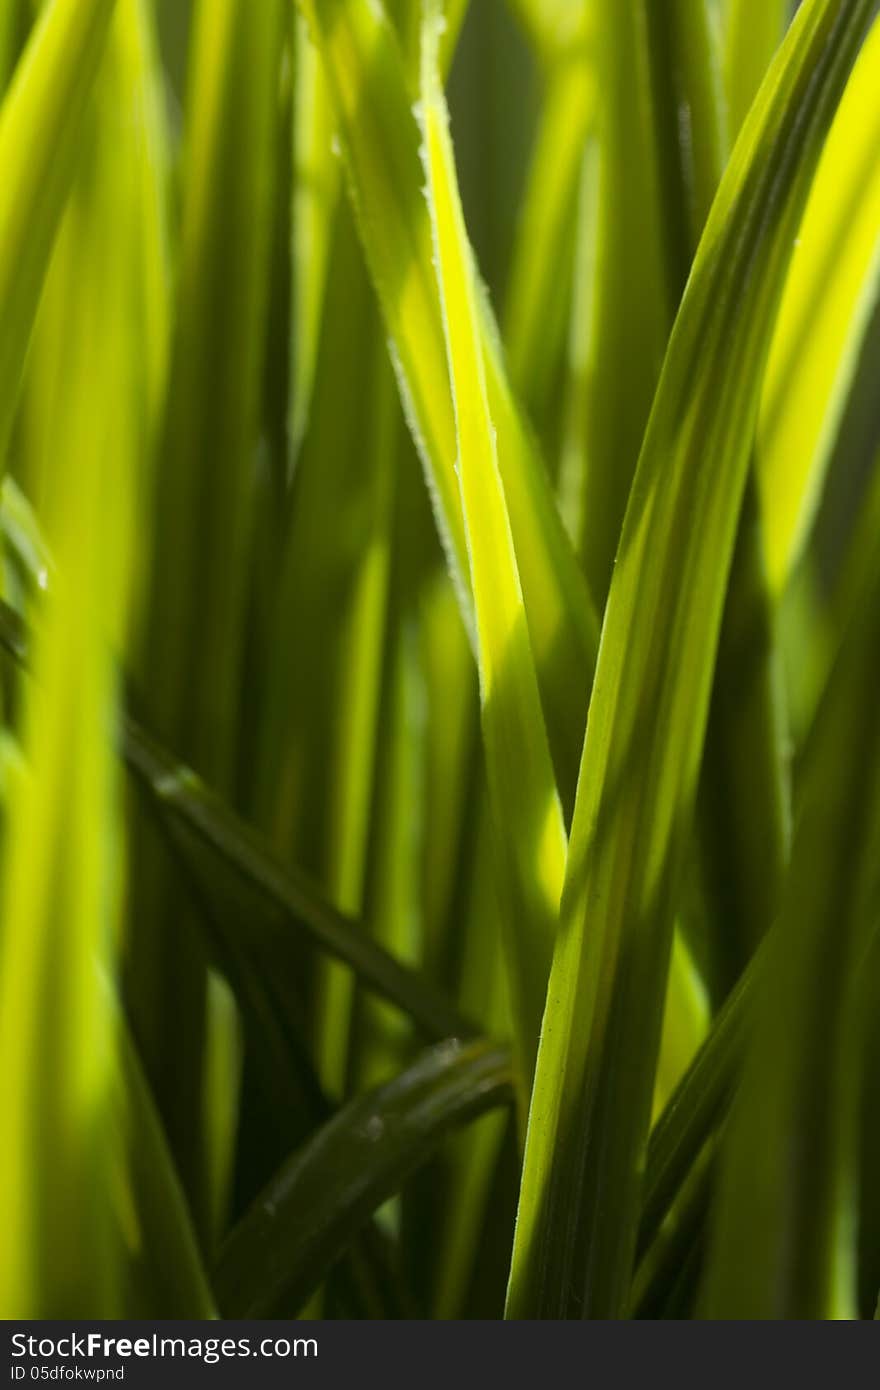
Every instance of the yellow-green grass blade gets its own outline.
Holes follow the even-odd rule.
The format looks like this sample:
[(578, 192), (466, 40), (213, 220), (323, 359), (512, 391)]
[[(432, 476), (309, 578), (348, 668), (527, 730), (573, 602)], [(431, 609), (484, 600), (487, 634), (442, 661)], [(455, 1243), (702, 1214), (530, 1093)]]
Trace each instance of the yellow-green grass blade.
[(712, 1257), (707, 1280), (705, 1311), (714, 1318), (834, 1319), (857, 1317), (856, 1178), (857, 1129), (863, 1033), (864, 964), (878, 958), (866, 953), (880, 901), (880, 732), (876, 696), (880, 639), (880, 568), (875, 547), (872, 582), (849, 630), (824, 701), (804, 793), (782, 912), (758, 998), (756, 1024), (725, 1147)]
[(506, 923), (511, 994), (520, 1062), (528, 1091), (536, 1053), (566, 856), (566, 835), (543, 718), (514, 546), (498, 461), (498, 446), (486, 388), (474, 267), (458, 193), (447, 112), (437, 69), (438, 6), (426, 4), (423, 41), (421, 105), (425, 167), (457, 428), (457, 466), (470, 565), (470, 585), (474, 603), (484, 742), (503, 919)]
[[(266, 336), (279, 123), (277, 116), (284, 13), (282, 0), (246, 6), (235, 0), (202, 0), (194, 10), (186, 109), (180, 242), (176, 284), (176, 319), (156, 494), (152, 579), (139, 672), (143, 702), (153, 727), (193, 766), (229, 793), (236, 768), (245, 607), (250, 575), (254, 474)], [(207, 1096), (204, 1085), (213, 1017), (206, 1014), (206, 971), (192, 925), (174, 908), (174, 889), (155, 860), (156, 845), (139, 835), (135, 928), (127, 964), (136, 1033), (189, 1197), (203, 1205), (195, 1214), (203, 1232), (219, 1199), (206, 1175), (214, 1168), (206, 1148)], [(231, 1076), (225, 1089), (231, 1101), (235, 1087)]]
[[(421, 38), (421, 0), (386, 0), (386, 7), (397, 28), (414, 95), (418, 92), (419, 78)], [(460, 32), (469, 8), (469, 0), (443, 0), (444, 26), (440, 41), (440, 68), (445, 77), (452, 63)]]
[(570, 46), (577, 38), (595, 5), (595, 0), (509, 0), (510, 6), (531, 42), (540, 60), (550, 67), (562, 50)]
[(755, 107), (719, 190), (675, 327), (627, 513), (606, 616), (581, 770), (556, 950), (531, 1109), (508, 1302), (510, 1316), (615, 1316), (624, 1310), (630, 1281), (642, 1159), (649, 1120), (672, 926), (697, 781), (724, 593), (748, 467), (764, 363), (794, 236), (828, 128), (871, 16), (869, 0), (814, 0), (804, 5)]
[[(365, 251), (381, 305), (410, 426), (421, 453), (451, 569), (471, 632), (474, 628), (463, 520), (454, 468), (456, 441), (441, 311), (433, 267), (429, 216), (423, 195), (418, 132), (399, 46), (382, 8), (363, 0), (301, 0), (327, 75)], [(547, 479), (507, 383), (499, 344), (487, 305), (479, 311), (490, 410), (498, 435), (500, 464), (541, 691), (561, 794), (570, 801), (595, 647), (595, 620), (576, 561), (566, 540)]]
[(37, 22), (0, 110), (0, 165), (4, 172), (0, 194), (0, 454), (5, 459), (28, 345), (53, 243), (75, 173), (85, 113), (114, 8), (114, 0), (53, 0)]
[(445, 1134), (496, 1106), (509, 1104), (513, 1094), (509, 1051), (485, 1042), (464, 1044), (448, 1040), (420, 1056), (409, 1068), (387, 1084), (347, 1104), (285, 1163), (225, 1242), (214, 1277), (219, 1301), (226, 1316), (290, 1316), (297, 1312), (371, 1215), (435, 1150)]
[(825, 477), (880, 285), (880, 182), (876, 154), (880, 140), (880, 101), (876, 98), (880, 70), (880, 25), (875, 24), (834, 121), (800, 230), (767, 369), (758, 430), (758, 469), (769, 580), (774, 594), (781, 593), (800, 556), (822, 495)]
[[(341, 191), (340, 164), (334, 145), (334, 121), (320, 58), (309, 38), (305, 19), (300, 14), (295, 19), (294, 181), (292, 205), (293, 265), (293, 287), (291, 321), (291, 391), (290, 450), (295, 464), (307, 427), (319, 346), (322, 314), (332, 239), (332, 229)], [(418, 73), (420, 0), (399, 0), (389, 9), (397, 24), (410, 71)], [(443, 39), (443, 71), (449, 67), (467, 8), (467, 0), (449, 0), (445, 6), (446, 24)]]
[[(127, 1162), (115, 1117), (116, 1022), (95, 966), (114, 967), (122, 864), (121, 802), (111, 736), (117, 715), (114, 658), (125, 646), (138, 564), (134, 516), (146, 499), (156, 412), (161, 391), (166, 301), (162, 201), (162, 133), (157, 112), (149, 16), (139, 0), (120, 0), (87, 109), (80, 118), (77, 170), (48, 275), (25, 385), (23, 424), (16, 441), (19, 469), (39, 494), (41, 516), (57, 562), (51, 562), (37, 523), (8, 481), (4, 492), (13, 525), (12, 541), (38, 592), (52, 582), (36, 645), (34, 683), (27, 687), (25, 744), (30, 764), (15, 792), (15, 828), (5, 848), (2, 892), (12, 903), (4, 909), (3, 987), (17, 996), (3, 1011), (9, 1029), (2, 1046), (11, 1112), (10, 1175), (3, 1188), (18, 1205), (4, 1278), (18, 1261), (22, 1306), (32, 1314), (122, 1312), (115, 1281), (126, 1278), (116, 1221), (107, 1208), (124, 1177)], [(43, 415), (51, 420), (52, 445), (36, 422)], [(29, 1187), (19, 1171), (23, 1162), (33, 1176)], [(54, 1230), (54, 1252), (43, 1234)]]
[(788, 0), (762, 0), (758, 5), (752, 0), (728, 0), (724, 21), (723, 60), (725, 93), (730, 134), (734, 140), (741, 128), (766, 72), (784, 34), (791, 6)]
[(140, 609), (149, 553), (142, 540), (142, 519), (151, 508), (154, 455), (164, 398), (170, 327), (170, 279), (167, 196), (168, 141), (150, 6), (143, 0), (119, 0), (89, 108), (83, 119), (79, 171), (54, 250), (33, 334), (13, 452), (13, 467), (39, 513), (48, 520), (55, 510), (53, 492), (59, 449), (77, 453), (76, 428), (89, 440), (101, 420), (108, 448), (127, 461), (127, 469), (108, 474), (107, 487), (121, 492), (107, 499), (118, 524), (105, 543), (116, 545), (120, 577), (119, 610), (110, 631), (119, 654), (129, 649), (132, 609)]

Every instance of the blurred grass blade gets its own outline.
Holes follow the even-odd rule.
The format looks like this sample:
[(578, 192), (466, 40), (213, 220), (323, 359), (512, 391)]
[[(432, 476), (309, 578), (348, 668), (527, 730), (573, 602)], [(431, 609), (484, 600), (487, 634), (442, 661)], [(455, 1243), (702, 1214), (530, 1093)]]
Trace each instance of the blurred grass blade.
[(446, 1042), (423, 1054), (411, 1067), (386, 1085), (347, 1104), (286, 1163), (223, 1245), (214, 1281), (222, 1311), (228, 1317), (292, 1316), (298, 1311), (370, 1216), (433, 1153), (444, 1134), (494, 1107), (511, 1103), (513, 1086), (508, 1052), (485, 1042), (462, 1044)]
[[(114, 1117), (115, 1017), (96, 966), (113, 973), (118, 939), (123, 870), (121, 792), (111, 737), (118, 717), (115, 657), (126, 641), (136, 572), (135, 509), (143, 500), (161, 372), (163, 333), (161, 198), (152, 181), (155, 131), (150, 42), (139, 0), (120, 0), (87, 108), (77, 112), (78, 166), (48, 276), (25, 387), (26, 414), (39, 403), (55, 429), (51, 452), (32, 441), (33, 482), (39, 473), (40, 516), (55, 562), (49, 565), (33, 519), (20, 504), (14, 511), (19, 537), (34, 529), (30, 545), (18, 547), (22, 564), (36, 564), (36, 591), (52, 583), (37, 625), (33, 680), (24, 683), (24, 749), (28, 764), (13, 789), (2, 883), (2, 1055), (9, 1138), (4, 1151), (3, 1203), (11, 1203), (3, 1261), (3, 1305), (35, 1316), (118, 1315), (119, 1286), (126, 1274), (111, 1196), (127, 1163)], [(59, 39), (53, 28), (67, 7), (49, 6), (32, 64)], [(88, 54), (105, 32), (93, 14)], [(68, 312), (61, 335), (52, 337), (62, 303)]]
[(122, 1149), (128, 1166), (121, 1169), (116, 1187), (123, 1237), (129, 1264), (127, 1274), (140, 1316), (210, 1318), (217, 1316), (214, 1300), (198, 1248), (193, 1224), (155, 1107), (126, 1024), (115, 1003), (119, 1057), (115, 1080), (115, 1103), (123, 1137)]
[[(463, 517), (455, 473), (456, 441), (442, 317), (432, 261), (430, 217), (423, 195), (418, 129), (397, 40), (380, 5), (364, 0), (299, 0), (324, 63), (365, 252), (383, 312), (409, 423), (423, 460), (451, 570), (472, 635), (474, 628)], [(585, 587), (561, 523), (546, 475), (509, 389), (494, 325), (481, 295), (480, 327), (490, 411), (498, 435), (498, 455), (551, 747), (563, 802), (571, 804), (573, 773), (583, 736), (584, 702), (595, 656), (596, 626)]]
[(539, 58), (548, 66), (557, 58), (561, 50), (568, 48), (579, 32), (588, 13), (594, 6), (597, 0), (509, 0), (510, 8), (516, 15), (533, 45)]
[(0, 198), (0, 459), (4, 462), (25, 358), (53, 243), (76, 170), (84, 117), (116, 0), (52, 0), (37, 22), (0, 111), (0, 166), (3, 170)]
[(440, 6), (426, 2), (423, 40), (421, 114), (429, 202), (457, 425), (457, 461), (475, 612), (483, 728), (500, 889), (506, 896), (501, 913), (509, 928), (510, 986), (523, 1078), (528, 1091), (534, 1064), (568, 845), (543, 720), (513, 542), (498, 462), (496, 435), (487, 397), (472, 257), (458, 194), (447, 112), (436, 66)]
[(334, 220), (341, 191), (340, 165), (333, 148), (333, 121), (319, 57), (308, 37), (305, 20), (297, 15), (295, 22), (294, 54), (295, 90), (293, 106), (293, 145), (291, 355), (289, 447), (291, 460), (295, 465), (308, 425), (315, 377)]
[(580, 381), (585, 398), (579, 417), (586, 433), (577, 450), (569, 449), (567, 474), (563, 480), (569, 525), (593, 594), (602, 607), (606, 596), (626, 502), (675, 309), (667, 274), (667, 235), (661, 203), (661, 171), (657, 141), (647, 6), (643, 0), (627, 4), (598, 4), (595, 10), (598, 170), (595, 258), (590, 279), (583, 288), (588, 297), (589, 326)]
[(764, 362), (794, 235), (832, 116), (870, 20), (871, 0), (807, 0), (764, 87), (719, 190), (674, 330), (627, 512), (608, 606), (583, 758), (549, 998), (554, 1002), (542, 1038), (531, 1111), (508, 1302), (510, 1316), (619, 1316), (625, 1308), (633, 1255), (642, 1159), (650, 1112), (673, 919), (695, 794), (725, 587), (747, 472)]
[(876, 101), (880, 72), (880, 25), (876, 24), (855, 68), (828, 140), (800, 229), (768, 365), (758, 429), (758, 459), (768, 571), (773, 592), (780, 594), (801, 553), (823, 491), (825, 477), (850, 390), (857, 372), (868, 325), (880, 295), (880, 167), (876, 158), (880, 140), (880, 102)]
[(545, 76), (541, 115), (530, 157), (527, 180), (519, 214), (505, 306), (504, 336), (513, 384), (539, 426), (547, 415), (556, 370), (560, 365), (575, 249), (575, 226), (580, 172), (586, 138), (595, 121), (597, 100), (593, 34), (585, 23), (569, 48), (559, 53)]
[(142, 603), (149, 552), (142, 521), (151, 509), (154, 460), (164, 401), (169, 344), (171, 276), (169, 258), (168, 143), (156, 41), (148, 0), (118, 0), (88, 111), (82, 120), (80, 169), (59, 232), (36, 320), (23, 388), (13, 461), (17, 476), (46, 525), (52, 517), (59, 452), (87, 449), (100, 424), (108, 448), (126, 461), (126, 468), (109, 472), (106, 485), (116, 527), (105, 543), (115, 545), (120, 582), (118, 615), (111, 617), (111, 638), (118, 654), (129, 652)]
[(784, 34), (791, 6), (789, 0), (762, 0), (757, 6), (753, 0), (727, 0), (724, 24), (724, 80), (730, 136), (732, 141), (737, 137), (766, 72)]
[(876, 697), (880, 643), (880, 566), (875, 548), (872, 583), (847, 636), (826, 695), (808, 777), (779, 927), (772, 940), (745, 1075), (734, 1109), (725, 1148), (714, 1244), (706, 1291), (706, 1312), (716, 1318), (832, 1319), (856, 1317), (855, 1175), (863, 1013), (859, 1003), (860, 977), (880, 901), (880, 723)]
[[(256, 452), (265, 352), (279, 130), (278, 112), (284, 1), (199, 0), (192, 14), (175, 330), (155, 500), (150, 600), (138, 670), (151, 725), (178, 753), (228, 795), (236, 782), (245, 615), (252, 551)], [(201, 1232), (207, 1232), (226, 1198), (219, 1178), (226, 1166), (206, 1136), (220, 1116), (204, 1084), (216, 1059), (211, 1036), (216, 1028), (223, 1053), (234, 1049), (232, 1016), (222, 1005), (210, 1011), (205, 967), (194, 932), (174, 903), (175, 886), (164, 877), (152, 842), (139, 835), (131, 945), (126, 963), (128, 992), (141, 1053)], [(236, 1085), (232, 1073), (215, 1093), (232, 1105)], [(223, 1000), (216, 987), (209, 998)]]

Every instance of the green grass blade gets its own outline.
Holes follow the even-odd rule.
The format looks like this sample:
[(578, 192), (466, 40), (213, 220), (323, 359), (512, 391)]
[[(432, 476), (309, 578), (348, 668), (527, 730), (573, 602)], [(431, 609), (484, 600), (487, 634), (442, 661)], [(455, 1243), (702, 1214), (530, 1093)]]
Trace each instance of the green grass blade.
[[(404, 66), (395, 35), (381, 7), (364, 0), (301, 0), (327, 75), (364, 248), (381, 305), (410, 427), (422, 456), (450, 566), (470, 629), (474, 630), (464, 526), (455, 469), (456, 440), (441, 309), (434, 272), (429, 213), (423, 197), (418, 130)], [(570, 804), (576, 760), (582, 740), (585, 691), (589, 685), (595, 651), (596, 625), (582, 578), (564, 533), (547, 478), (510, 390), (488, 305), (482, 306), (480, 326), (490, 410), (497, 433), (499, 461), (525, 601), (531, 639), (561, 795)]]
[(880, 728), (876, 701), (877, 655), (880, 650), (880, 573), (875, 552), (873, 581), (848, 634), (824, 702), (795, 841), (784, 903), (759, 998), (756, 1025), (726, 1144), (706, 1302), (707, 1315), (717, 1318), (831, 1319), (856, 1317), (855, 1171), (863, 1014), (859, 1006), (860, 976), (880, 900)]
[(121, 1212), (121, 1224), (129, 1267), (126, 1276), (132, 1288), (126, 1312), (129, 1316), (215, 1318), (216, 1308), (198, 1246), (192, 1220), (136, 1050), (117, 1006), (116, 1024), (119, 1054), (116, 1076), (116, 1100), (127, 1166), (121, 1170), (116, 1188)]
[(496, 1106), (511, 1103), (512, 1081), (509, 1053), (488, 1043), (443, 1043), (420, 1057), (410, 1068), (385, 1086), (349, 1103), (285, 1164), (225, 1242), (213, 1281), (225, 1316), (291, 1316), (300, 1308), (372, 1213), (433, 1153), (444, 1134)]
[(646, 4), (635, 4), (601, 4), (596, 7), (595, 28), (598, 111), (598, 204), (593, 274), (586, 288), (589, 299), (590, 326), (582, 384), (586, 399), (581, 410), (585, 434), (578, 457), (581, 474), (575, 473), (570, 453), (566, 481), (566, 515), (592, 591), (601, 606), (605, 601), (625, 507), (675, 307), (667, 279), (666, 238), (651, 70), (651, 54)]
[(758, 428), (758, 468), (769, 579), (773, 593), (780, 594), (800, 556), (823, 491), (826, 473), (864, 346), (865, 333), (880, 292), (880, 185), (876, 156), (880, 134), (880, 105), (876, 98), (880, 61), (880, 26), (876, 25), (856, 67), (832, 129), (803, 219), (769, 359)]
[(499, 468), (496, 436), (487, 396), (473, 264), (458, 193), (447, 113), (437, 70), (438, 6), (425, 6), (421, 108), (428, 193), (457, 425), (457, 465), (468, 548), (476, 624), (484, 742), (501, 891), (506, 895), (501, 914), (509, 927), (510, 984), (519, 1053), (527, 1089), (533, 1070), (568, 846), (544, 724), (514, 546)]
[(752, 0), (728, 0), (724, 28), (724, 82), (731, 138), (735, 139), (741, 128), (766, 72), (784, 34), (790, 9), (789, 0), (763, 0), (757, 7)]
[(673, 917), (696, 787), (726, 580), (750, 458), (750, 423), (755, 420), (764, 362), (793, 239), (828, 127), (870, 18), (870, 3), (814, 0), (803, 7), (722, 182), (676, 324), (628, 508), (606, 616), (584, 751), (556, 952), (530, 1118), (509, 1295), (511, 1316), (614, 1316), (625, 1308), (633, 1254), (642, 1156), (647, 1133)]
[(5, 458), (26, 354), (53, 243), (75, 173), (84, 117), (114, 8), (114, 0), (52, 0), (38, 21), (0, 109), (0, 166), (4, 171), (0, 199), (0, 458)]

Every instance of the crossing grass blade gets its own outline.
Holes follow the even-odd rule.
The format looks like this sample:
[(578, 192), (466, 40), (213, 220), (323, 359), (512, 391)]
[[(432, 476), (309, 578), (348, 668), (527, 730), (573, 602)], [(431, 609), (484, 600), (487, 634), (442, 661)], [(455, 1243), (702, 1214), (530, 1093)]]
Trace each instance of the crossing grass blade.
[(604, 627), (600, 661), (590, 711), (555, 955), (531, 1109), (508, 1302), (509, 1316), (619, 1316), (625, 1307), (633, 1256), (642, 1156), (647, 1132), (673, 917), (697, 779), (725, 584), (747, 472), (764, 362), (794, 235), (828, 128), (871, 16), (871, 4), (816, 1), (803, 6), (752, 114), (719, 190), (674, 330), (626, 516)]
[(369, 1216), (431, 1154), (444, 1134), (494, 1107), (511, 1103), (513, 1091), (509, 1053), (487, 1043), (440, 1043), (388, 1084), (348, 1104), (286, 1163), (226, 1240), (214, 1278), (224, 1316), (294, 1316)]

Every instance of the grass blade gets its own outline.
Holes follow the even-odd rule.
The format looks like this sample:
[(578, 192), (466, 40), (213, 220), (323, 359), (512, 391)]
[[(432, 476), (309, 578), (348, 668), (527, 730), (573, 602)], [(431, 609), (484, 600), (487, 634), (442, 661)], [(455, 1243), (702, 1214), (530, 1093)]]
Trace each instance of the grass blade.
[[(364, 248), (389, 335), (409, 424), (422, 456), (450, 566), (470, 631), (474, 630), (463, 519), (455, 470), (456, 440), (441, 310), (433, 266), (429, 213), (423, 197), (418, 130), (404, 66), (395, 35), (381, 6), (360, 0), (300, 0), (327, 75)], [(576, 763), (583, 735), (584, 691), (588, 689), (595, 651), (596, 625), (583, 581), (563, 530), (550, 487), (507, 382), (497, 337), (486, 304), (480, 305), (480, 329), (490, 410), (497, 433), (499, 460), (554, 763), (564, 804), (570, 804)]]
[(736, 139), (766, 72), (784, 34), (790, 9), (789, 0), (768, 0), (756, 7), (752, 0), (728, 0), (724, 26), (724, 80), (731, 139)]
[(773, 593), (780, 595), (800, 556), (822, 494), (826, 474), (865, 344), (865, 335), (880, 292), (880, 176), (875, 158), (880, 136), (880, 107), (875, 99), (880, 63), (880, 26), (876, 25), (859, 59), (833, 125), (803, 219), (769, 359), (758, 428), (758, 468), (769, 579)]
[(880, 571), (875, 556), (873, 581), (843, 646), (823, 707), (801, 813), (780, 924), (772, 942), (744, 1079), (733, 1113), (725, 1149), (713, 1252), (706, 1288), (706, 1313), (716, 1318), (832, 1319), (856, 1317), (855, 1185), (860, 1043), (864, 1021), (858, 998), (865, 985), (860, 976), (880, 900), (880, 730), (875, 694), (880, 643)]
[(498, 462), (499, 457), (486, 388), (472, 256), (459, 200), (447, 115), (437, 71), (439, 6), (425, 5), (421, 110), (428, 192), (457, 425), (458, 467), (475, 613), (483, 729), (501, 891), (507, 896), (501, 914), (509, 927), (510, 984), (520, 1061), (527, 1089), (533, 1069), (568, 845), (543, 720), (515, 552)]
[(432, 1153), (444, 1134), (496, 1106), (511, 1103), (512, 1077), (508, 1052), (486, 1043), (443, 1043), (423, 1055), (410, 1068), (385, 1086), (349, 1103), (298, 1152), (292, 1156), (225, 1242), (214, 1278), (223, 1314), (242, 1317), (292, 1316), (312, 1293), (366, 1220)]
[[(409, 1013), (430, 1037), (469, 1034), (473, 1029), (418, 975), (407, 970), (372, 942), (368, 933), (329, 904), (299, 872), (283, 867), (255, 834), (193, 772), (170, 757), (135, 724), (127, 722), (123, 751), (128, 765), (164, 817), (177, 821), (231, 866), (285, 920), (271, 931), (274, 950), (283, 950), (287, 923), (298, 923), (319, 947), (355, 969), (362, 981)], [(255, 930), (253, 923), (247, 929), (249, 935)]]
[(673, 334), (627, 513), (603, 633), (600, 661), (590, 712), (563, 898), (561, 930), (553, 965), (530, 1119), (508, 1304), (510, 1316), (619, 1316), (625, 1307), (633, 1254), (641, 1161), (648, 1125), (673, 916), (696, 786), (727, 572), (750, 459), (749, 423), (756, 415), (763, 366), (791, 246), (823, 141), (870, 17), (870, 3), (816, 0), (804, 6), (758, 102), (719, 191)]
[(0, 110), (0, 165), (4, 172), (0, 194), (0, 324), (0, 459), (5, 459), (25, 358), (53, 243), (75, 174), (86, 109), (116, 0), (52, 0), (37, 22)]

